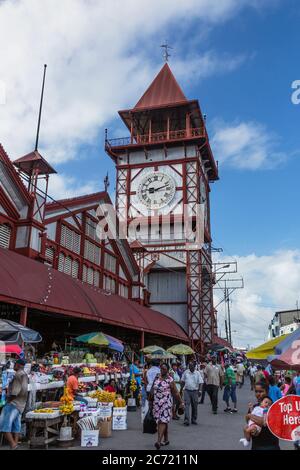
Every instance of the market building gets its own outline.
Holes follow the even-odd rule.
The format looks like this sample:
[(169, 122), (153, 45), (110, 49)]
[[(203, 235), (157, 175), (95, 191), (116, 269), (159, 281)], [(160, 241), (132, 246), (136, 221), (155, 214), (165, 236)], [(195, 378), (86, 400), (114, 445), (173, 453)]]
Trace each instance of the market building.
[[(0, 145), (0, 310), (1, 318), (9, 318), (40, 331), (45, 340), (45, 350), (53, 339), (61, 341), (97, 328), (124, 339), (138, 349), (146, 344), (159, 342), (170, 345), (176, 342), (189, 342), (196, 351), (203, 352), (216, 341), (217, 323), (216, 312), (213, 306), (213, 274), (211, 254), (211, 232), (209, 199), (210, 185), (218, 179), (218, 170), (211, 151), (203, 115), (197, 100), (187, 100), (169, 67), (167, 62), (134, 108), (118, 112), (130, 133), (129, 138), (109, 139), (106, 132), (105, 150), (116, 163), (117, 184), (115, 229), (125, 220), (126, 237), (115, 236), (100, 240), (95, 229), (105, 215), (98, 207), (113, 206), (107, 191), (57, 201), (48, 199), (48, 183), (54, 170), (37, 150), (12, 161)], [(192, 212), (192, 229), (196, 231), (197, 205), (203, 208), (203, 243), (199, 247), (187, 240), (181, 218), (187, 205)], [(163, 238), (165, 216), (169, 217), (170, 232), (168, 238)], [(129, 234), (129, 226), (134, 218), (140, 235)], [(154, 237), (148, 233), (149, 216), (153, 217), (151, 230)], [(156, 186), (158, 181), (163, 188), (163, 195)]]

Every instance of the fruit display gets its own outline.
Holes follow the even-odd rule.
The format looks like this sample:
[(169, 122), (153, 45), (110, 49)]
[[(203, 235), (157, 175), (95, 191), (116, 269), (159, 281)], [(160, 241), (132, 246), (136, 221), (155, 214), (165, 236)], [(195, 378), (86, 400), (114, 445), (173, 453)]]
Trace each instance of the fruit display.
[(114, 402), (114, 401), (116, 397), (116, 393), (109, 392), (101, 390), (97, 390), (97, 391), (91, 393), (90, 396), (92, 398), (96, 398), (98, 401), (99, 402), (107, 403)]
[(61, 413), (67, 415), (67, 414), (71, 414), (74, 410), (73, 403), (73, 399), (70, 394), (67, 387), (65, 387), (63, 396), (60, 399), (61, 405), (59, 409), (60, 409)]
[(126, 403), (125, 399), (124, 399), (120, 396), (118, 396), (114, 401), (114, 407), (121, 408), (126, 407)]
[(137, 386), (136, 381), (134, 377), (133, 376), (130, 382), (130, 390), (133, 394), (137, 389)]
[(54, 410), (49, 408), (45, 408), (43, 409), (37, 409), (32, 412), (37, 413), (42, 413), (46, 414), (53, 413)]

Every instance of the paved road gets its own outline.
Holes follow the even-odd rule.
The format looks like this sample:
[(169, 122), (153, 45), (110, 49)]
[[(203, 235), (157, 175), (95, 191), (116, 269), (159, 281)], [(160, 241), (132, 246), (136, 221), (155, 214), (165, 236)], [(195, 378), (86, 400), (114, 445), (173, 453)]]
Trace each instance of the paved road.
[[(247, 404), (255, 398), (250, 389), (249, 383), (247, 379), (242, 389), (238, 390), (238, 413), (232, 414), (224, 413), (224, 403), (222, 400), (222, 393), (219, 393), (219, 411), (217, 415), (212, 414), (211, 408), (208, 395), (205, 399), (204, 405), (198, 405), (198, 426), (191, 425), (187, 427), (183, 425), (183, 417), (178, 421), (171, 421), (169, 433), (170, 446), (167, 448), (171, 450), (244, 450), (243, 446), (239, 443), (239, 439), (243, 436), (242, 430), (244, 425), (244, 416), (247, 410)], [(154, 445), (157, 435), (143, 434), (142, 431), (141, 416), (140, 411), (128, 413), (128, 431), (114, 431), (111, 438), (101, 439), (99, 447), (92, 449), (107, 450), (134, 450), (138, 449), (147, 450), (155, 450)], [(285, 450), (293, 450), (293, 445), (288, 442), (280, 441), (281, 448)], [(72, 449), (80, 449), (80, 443), (77, 441)], [(24, 444), (19, 448), (24, 449), (29, 448)]]
[[(224, 403), (222, 400), (222, 393), (219, 393), (219, 412), (216, 416), (212, 413), (208, 395), (205, 399), (204, 405), (198, 405), (198, 426), (191, 425), (187, 427), (183, 425), (183, 418), (178, 421), (172, 421), (170, 425), (169, 435), (170, 445), (167, 449), (174, 450), (244, 450), (243, 446), (239, 443), (239, 439), (243, 436), (244, 416), (247, 411), (247, 404), (255, 398), (251, 389), (247, 378), (245, 384), (238, 392), (238, 413), (232, 414), (224, 413)], [(99, 448), (104, 449), (133, 450), (139, 449), (148, 450), (154, 450), (154, 444), (157, 435), (143, 434), (142, 429), (140, 412), (128, 412), (128, 431), (114, 431), (111, 438), (101, 440)], [(282, 449), (293, 449), (292, 444), (281, 441), (281, 445)]]

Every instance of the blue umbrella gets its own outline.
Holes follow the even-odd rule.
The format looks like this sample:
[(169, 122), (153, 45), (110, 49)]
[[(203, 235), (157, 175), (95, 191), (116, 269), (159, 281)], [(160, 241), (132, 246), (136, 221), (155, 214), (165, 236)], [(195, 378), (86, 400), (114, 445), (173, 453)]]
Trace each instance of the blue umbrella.
[(124, 351), (124, 347), (121, 341), (113, 337), (102, 332), (94, 332), (92, 333), (88, 333), (75, 338), (75, 341), (102, 346), (122, 353)]

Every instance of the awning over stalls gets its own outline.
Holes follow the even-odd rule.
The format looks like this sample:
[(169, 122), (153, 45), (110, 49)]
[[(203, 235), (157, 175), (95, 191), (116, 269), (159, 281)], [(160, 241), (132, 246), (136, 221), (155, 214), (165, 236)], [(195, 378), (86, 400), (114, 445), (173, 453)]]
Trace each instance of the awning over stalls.
[(187, 342), (188, 338), (183, 329), (174, 321), (165, 315), (117, 295), (109, 294), (101, 289), (89, 285), (68, 275), (62, 273), (48, 266), (8, 250), (0, 248), (0, 301), (19, 304), (43, 311), (60, 313), (66, 315), (84, 318), (105, 323), (118, 325), (127, 328), (179, 339)]

